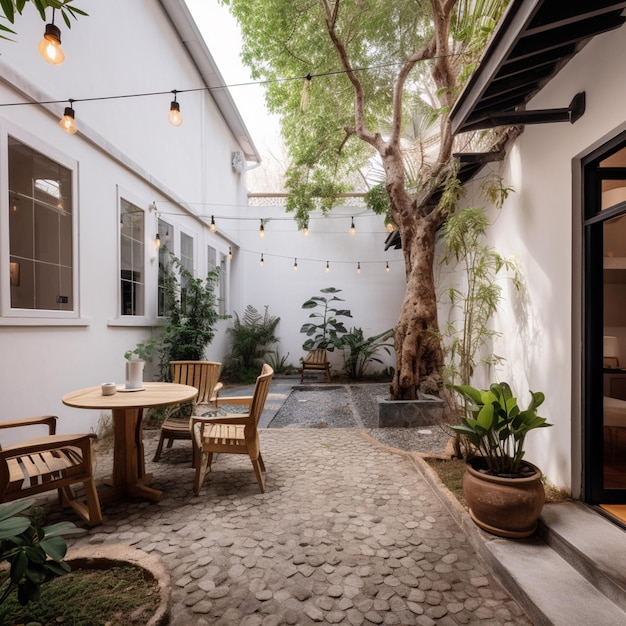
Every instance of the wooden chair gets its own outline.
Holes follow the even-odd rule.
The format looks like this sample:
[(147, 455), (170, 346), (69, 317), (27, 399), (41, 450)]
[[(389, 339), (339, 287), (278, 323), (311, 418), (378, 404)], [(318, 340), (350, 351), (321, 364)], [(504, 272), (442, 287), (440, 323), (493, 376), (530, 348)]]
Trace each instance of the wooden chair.
[[(0, 502), (8, 502), (56, 489), (58, 493), (60, 505), (69, 506), (90, 526), (102, 524), (102, 514), (93, 476), (92, 445), (96, 437), (95, 433), (56, 435), (56, 416), (41, 416), (0, 422), (0, 429), (19, 428), (31, 426), (48, 426), (48, 435), (6, 447), (0, 449)], [(73, 490), (73, 485), (83, 484), (85, 501), (79, 498)]]
[(261, 492), (265, 491), (262, 473), (265, 468), (260, 449), (258, 430), (258, 423), (263, 410), (274, 371), (268, 364), (264, 364), (261, 373), (257, 378), (252, 396), (238, 397), (224, 397), (217, 400), (218, 404), (237, 405), (245, 405), (249, 407), (247, 413), (229, 414), (212, 417), (192, 416), (192, 424), (194, 455), (194, 463), (196, 471), (194, 491), (197, 496), (207, 474), (211, 468), (213, 453), (249, 454)]
[(167, 448), (171, 448), (175, 440), (191, 440), (190, 425), (190, 417), (196, 410), (197, 405), (208, 404), (217, 410), (217, 397), (223, 386), (221, 382), (218, 382), (220, 371), (221, 363), (208, 361), (171, 361), (170, 365), (172, 377), (172, 382), (189, 385), (198, 388), (198, 394), (187, 416), (175, 415), (168, 418), (162, 423), (159, 442), (153, 460), (158, 461), (162, 452), (164, 441), (167, 440)]
[(325, 371), (327, 382), (331, 382), (330, 369), (330, 364), (327, 358), (327, 351), (324, 349), (316, 349), (309, 352), (306, 357), (302, 360), (301, 377), (301, 383), (303, 382), (305, 370)]

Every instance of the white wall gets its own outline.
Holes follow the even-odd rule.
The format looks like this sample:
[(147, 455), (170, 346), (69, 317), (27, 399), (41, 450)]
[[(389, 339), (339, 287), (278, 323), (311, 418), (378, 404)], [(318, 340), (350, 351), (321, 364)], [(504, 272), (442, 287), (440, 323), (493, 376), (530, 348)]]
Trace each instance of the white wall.
[[(527, 441), (528, 459), (537, 463), (552, 482), (560, 486), (573, 487), (575, 494), (580, 496), (580, 392), (581, 364), (579, 360), (581, 345), (579, 280), (581, 215), (576, 184), (579, 158), (624, 128), (624, 102), (626, 98), (623, 59), (626, 47), (622, 29), (595, 38), (528, 104), (528, 109), (565, 108), (577, 92), (586, 91), (587, 105), (585, 115), (573, 125), (566, 123), (527, 126), (508, 153), (500, 169), (494, 167), (515, 190), (497, 217), (492, 209), (491, 243), (504, 255), (518, 255), (526, 282), (526, 296), (520, 299), (508, 289), (502, 308), (493, 325), (502, 335), (493, 350), (508, 359), (490, 378), (509, 381), (524, 404), (529, 400), (528, 389), (546, 392), (546, 402), (541, 412), (555, 426), (530, 433)], [(469, 202), (477, 202), (478, 190), (470, 185)]]
[[(178, 96), (185, 123), (176, 129), (166, 121), (171, 95), (74, 103), (79, 134), (70, 136), (57, 126), (65, 103), (47, 106), (32, 105), (0, 107), (0, 128), (50, 157), (59, 154), (78, 163), (75, 208), (77, 212), (79, 318), (70, 321), (10, 319), (0, 318), (0, 394), (3, 399), (3, 418), (13, 418), (41, 414), (60, 415), (59, 432), (95, 430), (100, 412), (66, 408), (60, 401), (65, 392), (111, 380), (124, 381), (124, 352), (152, 334), (156, 319), (156, 289), (158, 262), (151, 241), (157, 231), (158, 216), (173, 225), (174, 253), (179, 253), (178, 243), (181, 230), (194, 237), (195, 269), (201, 277), (206, 271), (208, 243), (226, 254), (229, 243), (221, 234), (209, 234), (207, 224), (195, 217), (225, 206), (234, 212), (245, 200), (244, 177), (231, 171), (230, 153), (240, 148), (207, 91)], [(0, 41), (0, 103), (88, 98), (176, 89), (198, 88), (204, 85), (159, 4), (148, 0), (92, 0), (86, 8), (90, 16), (78, 19), (69, 31), (57, 15), (67, 61), (58, 67), (47, 64), (37, 55), (37, 45), (45, 25), (30, 5), (16, 22), (17, 42)], [(146, 281), (149, 287), (144, 319), (119, 318), (119, 194), (126, 195), (146, 212)], [(207, 352), (208, 358), (222, 358), (226, 322), (221, 322), (217, 339)], [(0, 238), (0, 272), (8, 273), (8, 237)], [(8, 193), (0, 188), (0, 210), (7, 212)], [(154, 202), (157, 212), (149, 210)], [(1, 295), (6, 302), (8, 290)]]

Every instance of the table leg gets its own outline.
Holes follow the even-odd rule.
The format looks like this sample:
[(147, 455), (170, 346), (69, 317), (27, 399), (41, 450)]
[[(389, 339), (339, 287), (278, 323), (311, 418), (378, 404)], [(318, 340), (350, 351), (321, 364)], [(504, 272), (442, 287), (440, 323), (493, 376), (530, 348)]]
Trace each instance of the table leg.
[(145, 473), (145, 465), (142, 422), (143, 412), (142, 408), (113, 409), (114, 442), (112, 486), (110, 492), (104, 494), (100, 499), (104, 502), (119, 499), (126, 496), (142, 497), (150, 500), (157, 501), (162, 500), (163, 492), (147, 486), (153, 476)]

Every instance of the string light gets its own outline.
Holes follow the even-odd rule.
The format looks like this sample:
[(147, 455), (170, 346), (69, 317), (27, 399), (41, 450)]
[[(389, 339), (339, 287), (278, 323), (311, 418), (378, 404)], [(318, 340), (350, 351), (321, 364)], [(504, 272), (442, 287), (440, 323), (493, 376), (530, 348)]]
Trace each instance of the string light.
[(229, 246), (228, 251), (228, 259), (229, 261), (232, 260), (233, 254), (232, 255), (232, 250), (231, 246)]
[(211, 220), (209, 228), (210, 232), (215, 233), (217, 229), (216, 228), (215, 220), (213, 214), (211, 217)]
[(360, 274), (361, 272), (361, 266), (359, 261), (357, 264), (357, 274)]
[(259, 236), (262, 238), (265, 237), (265, 230), (262, 218), (261, 220), (259, 232)]
[(260, 262), (260, 266), (263, 267), (264, 265), (264, 257), (262, 253), (261, 255)]
[(351, 224), (350, 228), (349, 233), (351, 236), (354, 236), (356, 232), (354, 221), (354, 219), (352, 216), (351, 220)]
[(293, 269), (294, 271), (298, 271), (298, 269), (297, 258), (294, 258), (294, 262)]
[(327, 260), (325, 269), (326, 273), (329, 273), (330, 272), (329, 261), (328, 262)]
[(38, 49), (40, 54), (44, 60), (51, 64), (56, 65), (62, 64), (65, 60), (65, 56), (61, 46), (61, 33), (59, 28), (54, 23), (54, 10), (53, 8), (52, 19), (52, 23), (46, 24), (45, 31), (42, 39), (39, 43)]
[(158, 232), (153, 240), (153, 243), (155, 247), (155, 248), (159, 248), (161, 244), (160, 235), (159, 236)]
[(171, 237), (169, 233), (169, 230), (166, 230), (165, 238), (165, 242), (167, 243), (171, 242)]
[(308, 219), (304, 224), (302, 231), (304, 236), (308, 236), (309, 232), (308, 225)]
[(386, 225), (386, 229), (388, 233), (392, 233), (394, 230), (394, 226), (391, 222), (387, 222)]
[(75, 120), (75, 112), (72, 106), (74, 101), (75, 100), (69, 99), (69, 107), (65, 107), (63, 116), (59, 122), (60, 127), (66, 132), (70, 134), (75, 134), (77, 131)]
[(387, 260), (386, 265), (385, 271), (388, 273), (390, 272), (389, 262)]
[(182, 125), (183, 121), (182, 116), (180, 112), (180, 106), (177, 100), (177, 90), (173, 90), (174, 98), (170, 105), (170, 110), (168, 116), (169, 123), (177, 127)]

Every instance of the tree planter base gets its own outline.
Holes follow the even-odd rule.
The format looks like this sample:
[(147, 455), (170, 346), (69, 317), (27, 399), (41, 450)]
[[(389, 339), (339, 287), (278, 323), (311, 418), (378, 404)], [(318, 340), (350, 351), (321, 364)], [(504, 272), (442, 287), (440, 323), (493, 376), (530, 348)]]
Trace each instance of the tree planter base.
[(506, 478), (487, 474), (478, 470), (484, 461), (479, 458), (467, 462), (463, 482), (464, 493), (472, 520), (482, 529), (492, 534), (507, 538), (521, 538), (530, 536), (535, 532), (540, 514), (545, 500), (545, 491), (541, 480), (542, 474), (538, 468), (526, 461), (525, 466), (532, 468), (534, 472), (531, 476), (520, 478)]
[(431, 395), (422, 394), (418, 400), (396, 401), (386, 399), (381, 396), (378, 397), (379, 419), (379, 427), (397, 427), (401, 428), (430, 426), (443, 423), (443, 400)]

